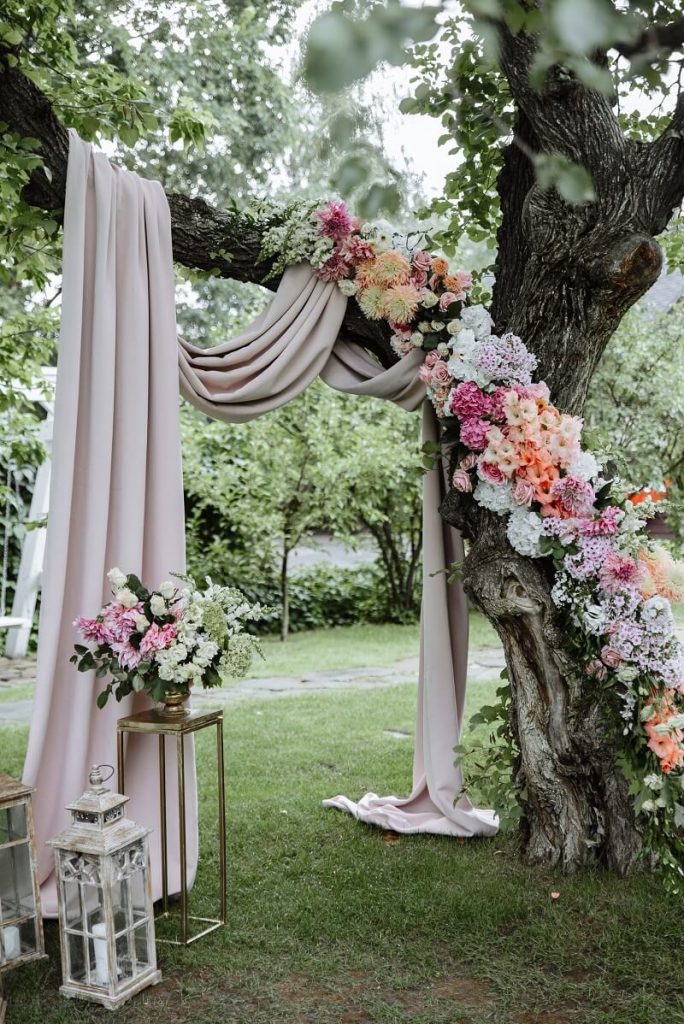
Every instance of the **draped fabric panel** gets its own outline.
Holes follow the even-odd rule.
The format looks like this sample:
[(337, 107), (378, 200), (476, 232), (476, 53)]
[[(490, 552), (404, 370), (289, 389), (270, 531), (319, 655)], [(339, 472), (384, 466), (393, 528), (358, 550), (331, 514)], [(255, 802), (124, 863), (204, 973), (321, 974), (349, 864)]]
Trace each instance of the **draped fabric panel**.
[[(231, 422), (244, 422), (278, 407), (300, 394), (317, 376), (339, 391), (391, 400), (410, 411), (423, 407), (424, 439), (437, 440), (437, 424), (417, 372), (423, 357), (419, 350), (384, 370), (360, 346), (337, 339), (347, 302), (335, 284), (320, 282), (306, 264), (288, 268), (269, 307), (241, 334), (207, 351), (176, 338), (170, 218), (162, 187), (114, 166), (71, 133), (65, 213), (63, 302), (55, 416), (54, 461), (39, 643), (38, 683), (24, 778), (36, 787), (36, 819), (42, 880), (49, 879), (51, 863), (41, 844), (66, 823), (63, 806), (82, 791), (91, 762), (113, 762), (116, 718), (131, 711), (132, 702), (95, 709), (96, 681), (75, 673), (68, 661), (75, 637), (71, 621), (79, 614), (94, 614), (108, 594), (104, 573), (115, 564), (153, 585), (184, 565), (184, 530), (178, 406), (179, 379), (181, 394), (207, 415)], [(461, 836), (494, 834), (498, 825), (492, 812), (475, 810), (461, 793), (461, 773), (453, 766), (466, 689), (467, 609), (461, 586), (447, 584), (443, 569), (463, 556), (460, 535), (441, 521), (438, 510), (445, 486), (441, 468), (426, 473), (424, 489), (424, 584), (416, 741), (412, 794), (405, 800), (368, 794), (357, 803), (341, 796), (324, 803), (350, 812), (363, 821), (402, 832), (428, 832)], [(139, 736), (128, 740), (127, 779), (133, 817), (154, 829), (152, 855), (155, 899), (160, 895), (156, 745)], [(197, 860), (196, 829), (191, 831), (191, 880)], [(169, 756), (167, 785), (174, 799), (175, 765)], [(44, 905), (48, 914), (55, 913), (54, 892), (47, 886)], [(172, 865), (170, 887), (179, 888), (178, 864)], [(192, 801), (196, 801), (191, 757), (188, 782)], [(177, 847), (172, 830), (169, 849)]]
[[(115, 764), (117, 718), (148, 706), (144, 698), (130, 698), (98, 710), (94, 700), (102, 685), (90, 674), (79, 674), (69, 662), (76, 636), (71, 623), (78, 614), (94, 615), (110, 596), (105, 572), (115, 564), (154, 584), (185, 568), (183, 491), (181, 468), (174, 284), (168, 207), (162, 187), (115, 167), (71, 133), (65, 212), (62, 311), (54, 421), (53, 462), (46, 555), (43, 575), (36, 690), (24, 777), (37, 790), (34, 799), (39, 867), (45, 916), (57, 916), (52, 854), (44, 842), (66, 826), (70, 818), (64, 807), (86, 789), (90, 764)], [(128, 737), (127, 790), (132, 796), (127, 813), (153, 829), (151, 855), (157, 870), (160, 864), (157, 747), (153, 737)], [(193, 757), (188, 756), (188, 861), (192, 880), (197, 859), (196, 794)], [(179, 890), (177, 815), (169, 815), (170, 888)], [(167, 755), (167, 783), (170, 806), (177, 806), (175, 750)], [(154, 898), (161, 896), (160, 869), (153, 872)]]

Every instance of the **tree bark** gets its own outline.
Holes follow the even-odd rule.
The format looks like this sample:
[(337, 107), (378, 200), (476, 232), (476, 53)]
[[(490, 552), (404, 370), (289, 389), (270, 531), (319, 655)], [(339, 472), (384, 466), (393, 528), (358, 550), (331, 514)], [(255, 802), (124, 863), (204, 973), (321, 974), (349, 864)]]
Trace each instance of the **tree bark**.
[[(566, 76), (555, 76), (541, 93), (530, 88), (527, 73), (534, 50), (533, 39), (502, 35), (502, 62), (519, 109), (514, 140), (506, 151), (498, 183), (503, 217), (498, 239), (499, 255), (492, 310), (497, 332), (509, 330), (522, 337), (539, 358), (538, 379), (547, 381), (554, 402), (562, 411), (581, 415), (590, 379), (608, 341), (626, 311), (658, 279), (663, 259), (653, 235), (662, 230), (684, 191), (684, 151), (679, 134), (684, 115), (681, 103), (669, 130), (651, 146), (626, 141), (608, 101)], [(535, 561), (517, 556), (507, 541), (503, 520), (474, 505), (472, 499), (452, 491), (443, 504), (442, 514), (471, 540), (463, 571), (467, 595), (493, 623), (504, 646), (512, 693), (510, 729), (519, 754), (514, 771), (523, 809), (522, 835), (527, 856), (532, 863), (548, 863), (570, 872), (597, 861), (624, 875), (635, 865), (641, 848), (641, 837), (626, 782), (616, 765), (615, 745), (602, 710), (602, 701), (568, 650), (562, 623), (551, 598), (552, 570), (547, 560)], [(569, 206), (555, 190), (543, 191), (536, 183), (528, 153), (541, 150), (559, 152), (591, 170), (597, 199), (587, 206)]]
[[(272, 264), (261, 257), (261, 242), (265, 230), (277, 222), (277, 214), (257, 220), (235, 209), (226, 212), (216, 208), (202, 198), (176, 193), (166, 193), (170, 211), (174, 260), (184, 266), (239, 281), (257, 283), (274, 290), (280, 278), (272, 275)], [(22, 197), (30, 204), (61, 216), (65, 196), (69, 142), (67, 130), (56, 115), (48, 98), (19, 68), (7, 66), (0, 46), (0, 120), (19, 136), (36, 138), (40, 143), (39, 153), (47, 170), (37, 169), (32, 175)], [(385, 367), (397, 360), (389, 344), (390, 332), (384, 323), (367, 321), (355, 302), (349, 302), (341, 332), (343, 337), (356, 341), (376, 356)]]

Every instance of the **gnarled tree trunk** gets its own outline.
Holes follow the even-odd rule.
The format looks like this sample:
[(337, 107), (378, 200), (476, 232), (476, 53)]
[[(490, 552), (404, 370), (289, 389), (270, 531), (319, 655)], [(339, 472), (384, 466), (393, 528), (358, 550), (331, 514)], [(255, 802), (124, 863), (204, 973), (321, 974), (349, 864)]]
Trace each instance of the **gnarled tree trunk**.
[[(577, 83), (570, 74), (553, 72), (541, 93), (530, 87), (528, 74), (535, 52), (535, 39), (501, 29), (501, 63), (517, 108), (515, 141), (508, 147), (498, 185), (502, 210), (493, 316), (498, 329), (518, 333), (539, 358), (539, 377), (549, 384), (555, 404), (564, 412), (580, 414), (591, 375), (621, 317), (658, 277), (662, 255), (653, 237), (662, 231), (684, 194), (684, 102), (680, 102), (669, 128), (652, 144), (629, 142), (623, 135), (609, 100)], [(471, 540), (465, 567), (465, 585), (470, 597), (495, 625), (505, 649), (512, 687), (512, 730), (521, 753), (515, 772), (523, 795), (525, 844), (530, 861), (556, 864), (569, 871), (596, 859), (624, 874), (633, 866), (640, 850), (640, 838), (626, 784), (619, 773), (598, 705), (588, 702), (582, 672), (567, 653), (562, 626), (552, 602), (549, 565), (517, 556), (508, 544), (502, 520), (474, 505), (472, 499), (451, 491), (441, 512)], [(261, 226), (235, 213), (224, 214), (200, 199), (169, 194), (175, 258), (181, 263), (241, 280), (261, 281), (268, 269), (259, 259)], [(17, 68), (5, 64), (0, 50), (0, 119), (16, 132), (38, 138), (50, 176), (35, 171), (25, 193), (26, 200), (49, 211), (62, 207), (66, 174), (67, 135), (46, 98)], [(542, 191), (536, 183), (530, 156), (539, 152), (558, 153), (591, 171), (597, 195), (596, 201), (581, 207), (567, 205), (554, 190)], [(350, 302), (343, 329), (388, 364), (394, 360), (385, 328), (364, 319), (355, 303)]]

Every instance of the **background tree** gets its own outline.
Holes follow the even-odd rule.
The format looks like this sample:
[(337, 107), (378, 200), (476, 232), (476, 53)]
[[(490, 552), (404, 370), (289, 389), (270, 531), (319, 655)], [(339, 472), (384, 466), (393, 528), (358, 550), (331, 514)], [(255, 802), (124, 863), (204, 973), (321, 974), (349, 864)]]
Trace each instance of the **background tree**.
[[(668, 63), (671, 53), (681, 54), (684, 24), (677, 2), (614, 3), (604, 0), (466, 0), (446, 22), (440, 44), (429, 42), (442, 8), (405, 8), (396, 0), (369, 6), (344, 0), (314, 29), (308, 64), (310, 77), (329, 88), (357, 78), (382, 58), (401, 64), (410, 38), (420, 41), (413, 60), (418, 80), (411, 108), (436, 114), (444, 123), (443, 143), (466, 154), (449, 179), (446, 196), (429, 213), (447, 218), (441, 238), (451, 248), (461, 227), (480, 233), (496, 253), (492, 311), (497, 328), (518, 333), (539, 357), (539, 375), (550, 384), (554, 403), (568, 413), (580, 413), (603, 349), (625, 313), (659, 276), (663, 253), (656, 239), (667, 227), (684, 194), (684, 105)], [(527, 857), (571, 869), (597, 859), (622, 872), (633, 867), (641, 846), (632, 803), (602, 718), (600, 697), (587, 692), (586, 681), (567, 646), (550, 594), (550, 569), (512, 553), (500, 520), (452, 492), (442, 511), (471, 541), (463, 573), (467, 592), (496, 626), (505, 649), (511, 680), (510, 726), (518, 752), (515, 775), (523, 807), (523, 830)], [(74, 91), (91, 107), (96, 95), (92, 69), (81, 68), (65, 39), (60, 13), (52, 7), (31, 9), (10, 4), (2, 32), (6, 51), (0, 73), (0, 118), (11, 127), (10, 147), (32, 147), (16, 138), (37, 137), (36, 153), (46, 168), (32, 171), (22, 200), (44, 210), (59, 209), (64, 199), (67, 135), (36, 81), (52, 96), (62, 117), (72, 116), (54, 78), (67, 68)], [(260, 239), (268, 222), (248, 210), (214, 209), (198, 198), (169, 194), (175, 256), (180, 263), (239, 280), (261, 281), (269, 265), (261, 258)], [(351, 302), (342, 328), (387, 363), (392, 357), (384, 333), (362, 319)], [(2, 214), (12, 220), (11, 231), (45, 232), (42, 215), (17, 202)], [(110, 81), (108, 113), (131, 104), (128, 78)], [(655, 109), (644, 115), (644, 96), (653, 100)]]

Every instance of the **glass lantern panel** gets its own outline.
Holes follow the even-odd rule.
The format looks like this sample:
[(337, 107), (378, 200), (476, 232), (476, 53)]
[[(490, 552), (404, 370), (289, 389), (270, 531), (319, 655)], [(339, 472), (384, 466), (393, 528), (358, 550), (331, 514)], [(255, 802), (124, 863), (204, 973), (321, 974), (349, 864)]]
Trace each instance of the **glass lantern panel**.
[(128, 931), (119, 936), (116, 940), (116, 953), (117, 971), (119, 984), (125, 984), (134, 978), (136, 974), (134, 954), (135, 950), (132, 933)]
[(63, 893), (63, 902), (66, 925), (68, 929), (79, 931), (83, 931), (83, 920), (81, 894), (81, 885), (76, 881), (72, 879), (66, 881), (62, 881)]
[(26, 804), (20, 804), (10, 807), (4, 808), (0, 810), (0, 845), (4, 845), (8, 843), (27, 838), (28, 835), (27, 826)]
[(87, 983), (84, 953), (84, 946), (85, 940), (83, 934), (66, 933), (66, 947), (68, 962), (67, 972), (69, 980), (81, 983)]
[(90, 966), (90, 985), (109, 988), (110, 980), (106, 932), (106, 928), (103, 924), (96, 930), (102, 933), (87, 937)]
[(36, 918), (22, 922), (18, 927), (19, 931), (22, 956), (36, 952), (37, 948), (36, 929)]
[(144, 924), (137, 927), (134, 932), (135, 940), (135, 951), (139, 971), (150, 965), (149, 924)]
[(0, 899), (2, 919), (5, 924), (23, 916), (34, 913), (33, 877), (31, 864), (30, 849), (27, 841), (18, 845), (0, 848)]
[(148, 915), (147, 898), (146, 872), (140, 870), (133, 875), (130, 880), (131, 904), (132, 902), (133, 919), (136, 924), (141, 921), (146, 919)]
[(88, 933), (92, 933), (95, 927), (102, 924), (104, 920), (103, 899), (103, 892), (101, 886), (91, 885), (83, 885), (81, 891), (81, 897), (83, 901), (86, 919), (86, 924)]

